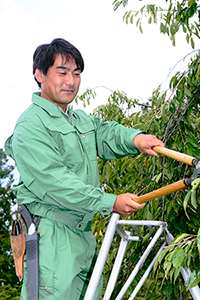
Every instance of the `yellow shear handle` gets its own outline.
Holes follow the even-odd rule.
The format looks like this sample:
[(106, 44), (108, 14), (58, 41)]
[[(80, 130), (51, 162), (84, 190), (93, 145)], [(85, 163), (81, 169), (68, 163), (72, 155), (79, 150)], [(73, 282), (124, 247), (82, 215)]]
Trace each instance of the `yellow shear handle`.
[(195, 166), (194, 162), (197, 160), (196, 158), (182, 153), (159, 146), (154, 146), (153, 149), (154, 151), (160, 154), (162, 154), (173, 159), (180, 161), (186, 164), (190, 165), (194, 167)]
[(184, 189), (188, 187), (186, 184), (184, 179), (181, 180), (176, 182), (151, 192), (141, 196), (133, 200), (136, 202), (140, 204), (144, 203), (159, 197), (170, 194), (171, 193)]

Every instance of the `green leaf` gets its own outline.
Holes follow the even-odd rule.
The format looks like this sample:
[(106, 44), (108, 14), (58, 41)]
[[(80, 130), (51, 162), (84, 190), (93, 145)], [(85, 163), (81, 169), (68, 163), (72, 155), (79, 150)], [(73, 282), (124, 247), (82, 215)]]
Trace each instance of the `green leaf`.
[(173, 262), (173, 266), (176, 268), (180, 267), (182, 264), (184, 260), (184, 257), (185, 253), (183, 248), (179, 248), (175, 253), (172, 261)]
[(199, 228), (197, 236), (197, 244), (199, 255), (200, 258), (200, 228)]
[(109, 163), (107, 164), (106, 165), (106, 177), (107, 181), (109, 181), (111, 169), (111, 167)]
[(174, 114), (172, 113), (174, 113), (176, 108), (174, 103), (172, 102), (171, 101), (169, 108), (170, 113)]
[(170, 32), (172, 36), (175, 34), (175, 30), (173, 22), (170, 27)]
[(166, 168), (164, 171), (165, 178), (167, 178), (167, 179), (171, 180), (171, 174)]
[(189, 289), (196, 286), (200, 281), (200, 271), (193, 271), (191, 275), (190, 276), (188, 283), (187, 289)]
[(196, 190), (200, 183), (200, 178), (198, 178), (194, 180), (191, 185), (192, 185), (191, 193), (192, 192), (196, 191)]
[(173, 267), (169, 273), (170, 280), (172, 283), (172, 280), (174, 273), (176, 269), (176, 268)]
[(198, 215), (197, 216), (191, 215), (190, 216), (191, 221), (195, 224), (196, 227), (200, 227), (200, 219)]
[(162, 173), (161, 173), (157, 175), (155, 175), (152, 179), (152, 181), (156, 181), (154, 182), (158, 183), (162, 175)]
[(160, 256), (159, 254), (157, 261), (158, 259), (158, 263), (161, 263), (163, 259), (166, 254), (170, 249), (170, 247), (166, 247), (160, 254)]
[(172, 266), (171, 262), (167, 261), (165, 261), (163, 265), (163, 266), (165, 273), (165, 278), (167, 278), (170, 270)]
[(165, 104), (166, 103), (162, 104), (160, 109), (161, 111), (161, 115), (162, 117), (165, 113)]
[(139, 13), (139, 11), (136, 11), (135, 14), (135, 18)]
[(151, 15), (148, 20), (148, 23), (151, 24), (152, 20), (152, 19)]
[(139, 29), (142, 34), (143, 32), (141, 24), (141, 21), (139, 24)]
[(151, 237), (151, 233), (150, 232), (146, 234), (143, 238), (142, 243), (143, 243)]
[(171, 37), (172, 41), (172, 45), (175, 46), (175, 36), (173, 36)]
[(186, 233), (182, 233), (180, 234), (174, 239), (172, 243), (175, 244), (179, 243), (179, 242), (185, 238), (186, 238), (190, 235)]
[(181, 266), (177, 268), (175, 268), (174, 277), (174, 282), (175, 284), (176, 280), (180, 273), (182, 267)]
[(191, 144), (196, 148), (200, 147), (199, 146), (199, 143), (198, 142), (195, 138), (188, 135), (185, 135), (187, 141)]
[(188, 219), (190, 219), (187, 213), (187, 208), (189, 200), (191, 196), (191, 191), (189, 191), (186, 195), (184, 199), (183, 206), (185, 213)]
[(192, 6), (195, 2), (195, 0), (189, 0), (188, 2), (188, 6)]
[(120, 1), (115, 1), (112, 3), (116, 5), (113, 6), (113, 10), (116, 11), (120, 5), (121, 4)]
[(182, 28), (184, 33), (188, 32), (187, 31), (186, 26), (185, 28), (184, 24), (182, 24)]
[(191, 194), (191, 203), (194, 208), (197, 209), (197, 205), (196, 196), (196, 191), (194, 190)]
[(136, 27), (138, 27), (140, 21), (140, 17), (136, 22)]
[(200, 152), (198, 148), (194, 148), (194, 146), (192, 150), (192, 155), (198, 158), (200, 158)]
[(142, 14), (145, 7), (145, 5), (140, 9), (141, 13)]
[(124, 7), (128, 4), (128, 0), (122, 0), (123, 5)]
[(174, 251), (173, 251), (169, 252), (170, 253), (166, 256), (166, 260), (171, 261), (172, 261), (174, 255)]
[(166, 31), (166, 27), (162, 22), (160, 25), (160, 32), (164, 33), (165, 35)]
[(192, 97), (192, 94), (190, 90), (185, 87), (184, 88), (184, 94), (190, 97)]
[(133, 15), (134, 17), (133, 13), (130, 18), (130, 23), (133, 24)]
[(200, 65), (199, 63), (198, 68), (196, 74), (196, 80), (199, 80), (200, 78)]
[(187, 12), (188, 17), (190, 18), (194, 15), (194, 11), (193, 7), (190, 7)]
[(191, 38), (190, 41), (192, 48), (194, 49), (195, 46), (193, 38)]
[(127, 13), (125, 19), (125, 20), (128, 25), (129, 17), (130, 19), (131, 10), (128, 12)]
[(190, 38), (188, 33), (186, 36), (186, 40), (188, 44), (189, 42), (189, 40)]

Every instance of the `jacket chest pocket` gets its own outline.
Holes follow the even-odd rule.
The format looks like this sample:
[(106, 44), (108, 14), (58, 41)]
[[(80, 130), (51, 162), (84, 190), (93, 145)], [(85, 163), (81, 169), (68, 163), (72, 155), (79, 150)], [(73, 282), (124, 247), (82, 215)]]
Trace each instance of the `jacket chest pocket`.
[(88, 155), (92, 159), (96, 158), (95, 132), (92, 122), (88, 124), (76, 126), (74, 127), (69, 124), (65, 122), (64, 124), (59, 124), (59, 128), (53, 124), (48, 125), (47, 129), (49, 133), (54, 139), (57, 146), (58, 150), (61, 155), (63, 159), (64, 164), (71, 169), (76, 168), (82, 164), (85, 164)]
[(90, 160), (95, 160), (97, 159), (96, 142), (95, 134), (95, 130), (94, 126), (92, 122), (89, 122), (85, 124), (80, 126), (80, 125), (75, 127), (77, 131), (79, 138), (81, 144), (84, 149), (84, 152), (88, 155)]

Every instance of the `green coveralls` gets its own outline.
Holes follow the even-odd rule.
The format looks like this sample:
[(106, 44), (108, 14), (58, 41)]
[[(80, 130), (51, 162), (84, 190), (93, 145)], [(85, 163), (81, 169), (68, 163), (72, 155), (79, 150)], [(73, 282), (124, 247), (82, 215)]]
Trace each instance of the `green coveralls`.
[[(117, 195), (106, 193), (99, 188), (99, 176), (97, 160), (97, 156), (104, 159), (112, 159), (122, 157), (129, 154), (138, 154), (137, 150), (133, 145), (133, 138), (141, 131), (124, 127), (114, 122), (103, 122), (96, 116), (89, 116), (81, 110), (68, 110), (68, 117), (60, 107), (49, 101), (41, 98), (37, 92), (32, 98), (33, 103), (18, 119), (13, 135), (6, 141), (5, 148), (6, 154), (10, 156), (15, 160), (20, 176), (19, 184), (14, 187), (17, 197), (18, 204), (25, 204), (31, 213), (42, 217), (39, 226), (40, 235), (39, 250), (39, 299), (58, 300), (74, 300), (83, 299), (96, 255), (96, 241), (89, 229), (94, 215), (98, 212), (104, 215), (110, 214)], [(20, 299), (27, 300), (26, 273), (26, 261), (25, 264), (24, 282)], [(99, 299), (102, 287), (100, 282), (95, 299)]]

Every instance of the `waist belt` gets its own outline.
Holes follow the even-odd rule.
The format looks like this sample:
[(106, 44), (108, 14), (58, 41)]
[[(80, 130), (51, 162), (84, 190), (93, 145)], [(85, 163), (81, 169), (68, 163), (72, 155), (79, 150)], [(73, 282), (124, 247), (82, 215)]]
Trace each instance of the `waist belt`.
[(94, 214), (93, 212), (84, 214), (85, 213), (80, 213), (72, 211), (63, 210), (53, 206), (46, 204), (42, 204), (38, 202), (37, 202), (26, 204), (26, 206), (31, 213), (35, 215), (50, 219), (50, 220), (58, 222), (63, 224), (70, 228), (70, 229), (74, 230), (74, 229), (82, 231), (90, 231), (91, 227), (92, 221)]

